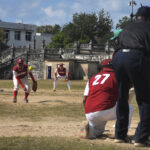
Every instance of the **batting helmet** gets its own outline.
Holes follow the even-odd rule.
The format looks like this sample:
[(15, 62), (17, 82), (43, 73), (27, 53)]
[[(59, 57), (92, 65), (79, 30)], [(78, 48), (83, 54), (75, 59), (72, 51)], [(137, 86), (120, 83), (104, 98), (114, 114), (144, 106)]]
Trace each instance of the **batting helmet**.
[(112, 65), (112, 59), (104, 59), (101, 63), (102, 67), (111, 67)]
[(17, 58), (17, 64), (23, 64), (24, 60), (23, 62), (23, 59), (19, 58), (18, 60)]

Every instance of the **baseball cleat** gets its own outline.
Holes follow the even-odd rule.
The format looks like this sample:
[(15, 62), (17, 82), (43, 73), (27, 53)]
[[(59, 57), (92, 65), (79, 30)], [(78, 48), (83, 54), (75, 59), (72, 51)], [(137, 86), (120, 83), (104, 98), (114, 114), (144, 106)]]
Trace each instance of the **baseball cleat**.
[(117, 143), (132, 143), (132, 140), (128, 137), (126, 137), (122, 139), (115, 139), (114, 142)]
[(52, 92), (56, 92), (56, 89), (53, 89)]
[(13, 103), (17, 103), (17, 99), (15, 97), (13, 100)]
[(29, 102), (28, 99), (24, 99), (24, 100), (27, 104)]
[(140, 143), (141, 142), (135, 142), (134, 145), (136, 147), (150, 147), (150, 137), (147, 137), (149, 138), (145, 141)]
[(87, 126), (86, 124), (84, 128), (81, 128), (81, 130), (78, 136), (81, 138), (87, 139), (89, 135), (89, 124), (87, 124)]
[(141, 143), (134, 143), (134, 146), (137, 147), (145, 147), (145, 145)]
[(67, 91), (72, 92), (71, 88), (70, 90)]

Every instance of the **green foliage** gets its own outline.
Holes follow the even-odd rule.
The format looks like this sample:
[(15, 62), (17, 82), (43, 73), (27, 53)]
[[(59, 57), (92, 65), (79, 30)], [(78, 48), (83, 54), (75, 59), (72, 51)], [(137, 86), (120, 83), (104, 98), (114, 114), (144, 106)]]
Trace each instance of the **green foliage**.
[(64, 35), (62, 31), (60, 32), (59, 32), (52, 38), (52, 42), (46, 47), (48, 48), (64, 48)]
[(4, 49), (8, 47), (7, 45), (6, 34), (4, 30), (0, 29), (0, 45), (1, 49)]
[(0, 40), (1, 42), (5, 42), (5, 33), (1, 28), (0, 30)]
[(37, 32), (42, 33), (56, 34), (59, 32), (60, 32), (61, 28), (58, 24), (53, 25), (55, 26), (50, 25), (40, 26), (37, 27)]
[(119, 21), (117, 25), (116, 24), (116, 29), (119, 28), (123, 29), (125, 26), (131, 22), (131, 18), (130, 18), (126, 16), (125, 16), (121, 19), (119, 19)]
[(97, 15), (94, 13), (90, 14), (82, 13), (75, 13), (73, 16), (73, 21), (63, 26), (62, 31), (61, 31), (57, 34), (56, 34), (52, 40), (52, 42), (49, 46), (49, 47), (62, 48), (70, 47), (74, 43), (77, 41), (80, 41), (80, 43), (89, 43), (91, 39), (95, 44), (105, 44), (105, 43), (111, 35), (112, 24), (112, 20), (108, 12), (105, 13), (103, 9)]
[(97, 18), (97, 17), (95, 13), (91, 14), (82, 13), (80, 14), (77, 13), (73, 15), (73, 23), (75, 27), (76, 34), (75, 35), (75, 39), (76, 41), (81, 40), (81, 41), (83, 40), (87, 42), (91, 41), (89, 40), (94, 40), (94, 33), (96, 32)]
[(104, 9), (103, 9), (99, 12), (98, 17), (98, 22), (96, 36), (97, 43), (100, 44), (104, 43), (108, 40), (111, 35), (112, 25), (113, 25), (112, 23), (112, 19), (111, 19), (109, 14), (108, 12), (106, 13), (105, 14)]

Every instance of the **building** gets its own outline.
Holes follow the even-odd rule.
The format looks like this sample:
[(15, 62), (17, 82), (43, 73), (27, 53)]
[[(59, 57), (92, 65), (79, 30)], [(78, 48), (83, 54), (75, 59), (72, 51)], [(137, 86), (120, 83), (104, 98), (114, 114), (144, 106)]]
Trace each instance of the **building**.
[(0, 28), (3, 29), (6, 34), (6, 40), (8, 41), (7, 44), (9, 46), (14, 45), (14, 47), (21, 48), (23, 48), (30, 44), (32, 47), (33, 45), (33, 40), (36, 34), (36, 25), (32, 25), (19, 23), (13, 23), (0, 21)]
[(47, 45), (51, 42), (52, 34), (46, 34), (36, 33), (36, 30), (37, 26), (35, 25), (29, 24), (17, 23), (13, 23), (0, 21), (0, 29), (3, 29), (5, 33), (6, 37), (7, 43), (8, 46), (12, 46), (12, 45), (17, 48), (21, 48), (28, 47), (30, 45), (31, 48), (36, 49), (41, 49), (42, 46), (46, 46)]
[(43, 47), (44, 47), (49, 44), (52, 40), (51, 40), (53, 36), (53, 34), (41, 33), (36, 33), (35, 40), (35, 48), (33, 48), (39, 50)]

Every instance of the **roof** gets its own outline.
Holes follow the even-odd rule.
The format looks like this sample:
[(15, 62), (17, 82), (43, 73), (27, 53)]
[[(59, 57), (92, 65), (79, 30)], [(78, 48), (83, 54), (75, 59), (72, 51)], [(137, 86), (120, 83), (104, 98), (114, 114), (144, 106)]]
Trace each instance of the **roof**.
[(6, 29), (10, 30), (8, 29), (22, 30), (35, 31), (36, 29), (36, 25), (29, 24), (17, 23), (13, 23), (0, 21), (0, 28)]

